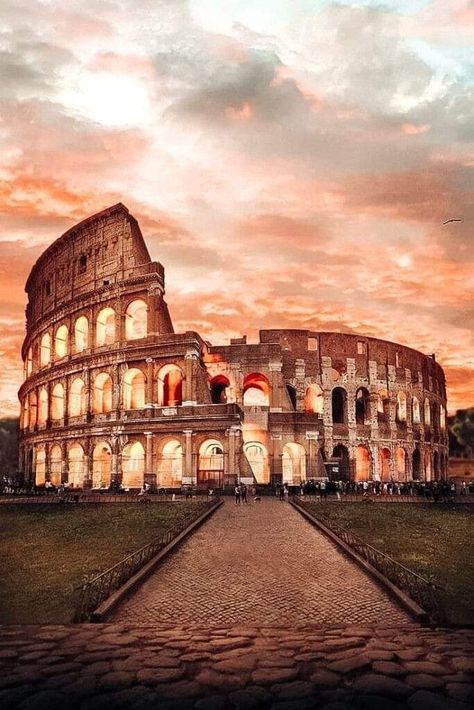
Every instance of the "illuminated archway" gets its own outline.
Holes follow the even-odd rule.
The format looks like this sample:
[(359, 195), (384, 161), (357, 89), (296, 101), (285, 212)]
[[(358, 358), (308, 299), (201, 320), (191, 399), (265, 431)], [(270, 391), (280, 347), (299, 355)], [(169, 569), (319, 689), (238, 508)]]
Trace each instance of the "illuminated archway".
[(224, 456), (222, 444), (218, 440), (210, 439), (202, 443), (199, 450), (198, 471), (198, 484), (213, 488), (222, 486), (224, 469)]
[(332, 390), (331, 402), (332, 400), (332, 421), (336, 424), (338, 423), (343, 424), (347, 423), (347, 394), (345, 388), (337, 387)]
[(425, 480), (427, 481), (431, 481), (432, 479), (432, 458), (430, 450), (426, 450), (424, 454), (424, 464)]
[(35, 470), (35, 483), (37, 486), (44, 485), (46, 478), (46, 452), (44, 447), (36, 449)]
[(304, 447), (300, 444), (290, 442), (284, 446), (282, 454), (282, 464), (283, 482), (290, 484), (300, 484), (301, 482), (306, 480), (306, 455)]
[(143, 372), (137, 368), (130, 368), (125, 373), (123, 379), (122, 387), (123, 409), (142, 409), (145, 405), (145, 377)]
[(54, 486), (58, 486), (61, 484), (62, 468), (62, 451), (60, 445), (54, 445), (50, 451), (50, 473), (51, 481)]
[(123, 448), (122, 455), (122, 485), (126, 488), (142, 488), (144, 481), (145, 455), (144, 448), (141, 442), (135, 441), (128, 444)]
[(143, 338), (147, 336), (147, 305), (142, 299), (138, 299), (131, 302), (126, 309), (125, 318), (125, 336), (126, 340), (133, 340)]
[(112, 411), (112, 401), (113, 385), (111, 377), (106, 373), (102, 372), (95, 377), (93, 391), (93, 412), (97, 414), (106, 413)]
[(68, 450), (68, 481), (69, 485), (75, 488), (82, 488), (83, 484), (84, 476), (85, 458), (84, 451), (81, 445), (77, 443), (73, 443)]
[(173, 439), (165, 443), (162, 449), (162, 452), (159, 458), (158, 471), (158, 484), (165, 488), (171, 488), (180, 487), (182, 483), (183, 469), (183, 449), (181, 443), (177, 440)]
[(382, 448), (380, 451), (380, 479), (383, 481), (389, 481), (391, 478), (391, 451), (387, 448)]
[(252, 373), (245, 376), (243, 387), (243, 406), (269, 406), (270, 402), (270, 385), (266, 376), (260, 373)]
[(407, 477), (407, 457), (406, 453), (404, 449), (399, 446), (396, 450), (396, 476), (398, 481), (405, 481)]
[(312, 384), (307, 387), (305, 394), (304, 403), (304, 409), (306, 412), (319, 414), (322, 415), (324, 410), (324, 397), (323, 392), (321, 388), (318, 384)]
[(111, 479), (112, 453), (110, 445), (106, 442), (100, 442), (95, 445), (93, 452), (92, 469), (92, 488), (106, 488), (110, 486)]
[(265, 446), (260, 442), (248, 442), (243, 446), (244, 453), (249, 463), (256, 481), (263, 484), (269, 482), (270, 475), (269, 470), (268, 452)]
[(366, 481), (371, 479), (371, 456), (369, 450), (365, 447), (361, 445), (356, 447), (355, 456), (355, 481)]
[(46, 424), (48, 417), (48, 391), (44, 386), (39, 393), (38, 418), (38, 424), (42, 425)]
[(65, 399), (64, 388), (61, 383), (57, 383), (53, 388), (52, 392), (51, 411), (51, 417), (52, 421), (58, 421), (64, 418), (65, 406)]
[(180, 368), (172, 363), (161, 368), (158, 374), (158, 402), (160, 406), (177, 406), (182, 404), (182, 392), (183, 374)]
[(49, 333), (44, 333), (41, 339), (40, 346), (40, 366), (43, 367), (47, 365), (51, 362), (51, 337)]
[(430, 426), (431, 422), (431, 410), (430, 403), (428, 398), (425, 398), (424, 403), (424, 422), (425, 426)]
[(112, 344), (116, 341), (115, 316), (115, 312), (111, 307), (107, 307), (102, 309), (97, 316), (96, 325), (96, 347)]
[(419, 424), (421, 420), (420, 413), (420, 406), (418, 398), (415, 395), (412, 400), (412, 420), (414, 424)]
[(68, 342), (69, 332), (67, 326), (63, 324), (56, 330), (54, 344), (55, 353), (56, 357), (60, 359), (64, 357), (68, 354)]
[(217, 375), (210, 380), (211, 400), (213, 404), (223, 404), (227, 403), (228, 399), (228, 390), (230, 386), (230, 382), (228, 378), (223, 375)]
[(75, 353), (79, 353), (85, 351), (89, 346), (89, 322), (86, 316), (81, 316), (75, 321), (74, 330), (74, 347)]
[(72, 417), (83, 416), (86, 412), (86, 394), (84, 381), (80, 378), (75, 378), (71, 384), (69, 394), (69, 416)]

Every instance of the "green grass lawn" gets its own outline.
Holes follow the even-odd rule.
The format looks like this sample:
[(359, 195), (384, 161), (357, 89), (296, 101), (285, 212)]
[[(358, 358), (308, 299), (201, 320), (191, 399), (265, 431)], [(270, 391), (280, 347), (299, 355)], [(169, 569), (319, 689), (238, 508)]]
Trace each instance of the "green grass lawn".
[(428, 577), (446, 589), (444, 604), (449, 620), (456, 623), (474, 623), (474, 510), (468, 506), (456, 506), (421, 504), (346, 503), (329, 502), (309, 504), (316, 514), (320, 513), (350, 530), (364, 540), (424, 577)]
[(0, 623), (61, 623), (72, 621), (77, 594), (74, 590), (83, 580), (85, 575), (103, 571), (128, 554), (151, 541), (176, 522), (203, 504), (196, 502), (141, 504), (52, 505), (0, 505)]

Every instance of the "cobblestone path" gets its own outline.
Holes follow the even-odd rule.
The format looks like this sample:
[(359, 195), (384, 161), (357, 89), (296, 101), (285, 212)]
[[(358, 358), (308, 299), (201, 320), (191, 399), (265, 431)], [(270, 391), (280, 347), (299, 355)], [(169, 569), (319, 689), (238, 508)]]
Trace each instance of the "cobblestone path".
[(158, 569), (137, 591), (116, 610), (112, 620), (123, 622), (162, 623), (197, 623), (206, 625), (231, 624), (286, 626), (311, 622), (319, 624), (358, 623), (404, 624), (410, 622), (408, 615), (368, 576), (321, 533), (314, 528), (290, 505), (272, 498), (264, 499), (260, 503), (236, 506), (230, 499), (171, 556)]
[(233, 628), (196, 626), (162, 627), (131, 624), (106, 624), (102, 625), (0, 627), (0, 708), (7, 710), (216, 710), (262, 708), (277, 710), (400, 710), (470, 710), (474, 702), (474, 631), (420, 628), (412, 625), (399, 627), (359, 625), (336, 627), (250, 628), (242, 625)]

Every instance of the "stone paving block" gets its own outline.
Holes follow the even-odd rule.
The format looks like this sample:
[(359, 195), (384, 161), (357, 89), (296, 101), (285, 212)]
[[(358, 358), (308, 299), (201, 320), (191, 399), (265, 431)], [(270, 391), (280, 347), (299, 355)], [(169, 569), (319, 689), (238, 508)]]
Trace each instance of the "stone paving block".
[(98, 679), (98, 688), (104, 690), (114, 690), (131, 686), (135, 680), (135, 676), (133, 673), (121, 671), (122, 672), (115, 671), (106, 674)]
[(363, 654), (358, 654), (358, 655), (336, 661), (328, 664), (328, 670), (339, 673), (349, 673), (355, 670), (371, 665), (371, 659)]
[(372, 663), (372, 667), (375, 672), (384, 674), (388, 675), (399, 676), (406, 675), (407, 671), (401, 664), (395, 662), (387, 661), (376, 661)]
[(353, 688), (359, 692), (364, 692), (370, 694), (380, 695), (392, 697), (406, 697), (413, 692), (413, 688), (400, 680), (382, 675), (373, 673), (369, 673), (359, 677), (354, 681)]
[(248, 684), (249, 674), (242, 674), (220, 673), (210, 669), (203, 669), (196, 675), (195, 680), (202, 685), (225, 691), (229, 691), (243, 688)]
[(310, 681), (296, 680), (288, 683), (278, 684), (271, 686), (271, 692), (279, 698), (277, 699), (290, 699), (311, 697), (315, 686)]
[(260, 668), (252, 673), (252, 680), (257, 684), (268, 685), (272, 685), (277, 683), (295, 679), (298, 675), (298, 668), (285, 668), (279, 667), (277, 668)]
[(432, 675), (421, 673), (419, 674), (412, 674), (408, 675), (405, 679), (407, 683), (415, 688), (419, 689), (423, 689), (430, 690), (441, 688), (445, 685), (445, 680), (441, 677), (436, 675)]
[(176, 668), (146, 668), (138, 671), (136, 675), (138, 682), (147, 685), (156, 685), (162, 683), (168, 683), (182, 679), (185, 673), (184, 668), (180, 667)]
[(340, 677), (338, 674), (325, 670), (316, 670), (310, 677), (311, 682), (316, 686), (337, 686), (340, 682)]
[(444, 675), (449, 672), (449, 669), (445, 666), (438, 663), (434, 663), (427, 661), (423, 661), (405, 661), (404, 664), (408, 671), (416, 673), (421, 673), (437, 675)]

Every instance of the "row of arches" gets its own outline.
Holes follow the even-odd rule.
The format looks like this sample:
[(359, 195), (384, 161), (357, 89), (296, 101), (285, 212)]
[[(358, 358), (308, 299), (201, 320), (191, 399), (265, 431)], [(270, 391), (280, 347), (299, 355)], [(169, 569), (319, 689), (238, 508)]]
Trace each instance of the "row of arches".
[[(59, 325), (51, 336), (50, 331), (42, 334), (39, 345), (39, 354), (37, 360), (39, 367), (44, 367), (50, 364), (53, 359), (59, 360), (70, 354), (75, 354), (83, 352), (92, 346), (89, 320), (84, 314), (75, 319), (71, 334), (66, 324)], [(148, 330), (148, 308), (146, 302), (141, 299), (135, 299), (128, 304), (125, 311), (125, 340), (130, 341), (146, 337)], [(117, 312), (111, 307), (104, 307), (97, 315), (95, 321), (94, 346), (99, 347), (114, 344), (119, 338), (117, 323)], [(27, 354), (26, 367), (26, 375), (28, 376), (34, 371), (34, 348), (30, 347)]]
[[(443, 477), (446, 469), (446, 460), (445, 455), (436, 451), (425, 450), (423, 456), (419, 448), (415, 448), (411, 456), (411, 462), (409, 455), (403, 447), (396, 447), (393, 457), (391, 450), (387, 447), (380, 447), (377, 452), (378, 460), (378, 474), (381, 481), (388, 481), (392, 480), (405, 481), (410, 478), (414, 480), (438, 480)], [(344, 480), (367, 481), (373, 479), (375, 471), (375, 462), (372, 454), (368, 447), (360, 445), (355, 448), (353, 467), (353, 475), (351, 475), (351, 465), (348, 448), (340, 443), (333, 449), (333, 457), (339, 459), (340, 478)]]

